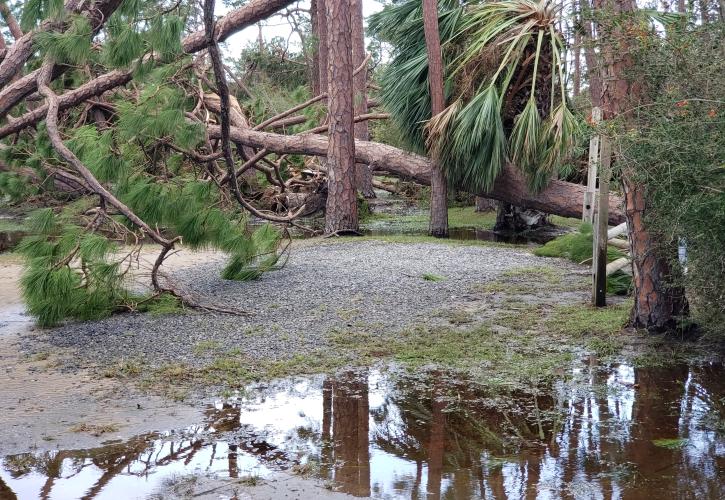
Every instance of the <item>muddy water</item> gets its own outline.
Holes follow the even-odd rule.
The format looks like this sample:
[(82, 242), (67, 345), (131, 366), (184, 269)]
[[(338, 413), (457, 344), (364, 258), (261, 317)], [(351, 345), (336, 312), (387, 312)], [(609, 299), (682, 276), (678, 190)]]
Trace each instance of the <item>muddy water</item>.
[(6, 456), (0, 462), (0, 498), (134, 498), (152, 494), (178, 474), (215, 474), (225, 478), (266, 477), (277, 469), (293, 469), (327, 479), (335, 490), (353, 495), (392, 498), (600, 498), (604, 499), (725, 498), (724, 373), (722, 365), (639, 369), (623, 364), (599, 367), (592, 360), (583, 362), (563, 380), (534, 393), (518, 393), (502, 398), (440, 373), (413, 376), (386, 369), (351, 372), (332, 377), (300, 378), (247, 388), (244, 394), (206, 407), (204, 424), (174, 433), (147, 435), (93, 449)]

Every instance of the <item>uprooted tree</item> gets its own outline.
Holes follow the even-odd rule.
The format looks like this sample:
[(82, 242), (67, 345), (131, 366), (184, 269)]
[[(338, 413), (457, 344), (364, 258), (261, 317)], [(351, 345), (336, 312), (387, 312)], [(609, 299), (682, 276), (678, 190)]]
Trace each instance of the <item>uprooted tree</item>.
[[(214, 16), (213, 1), (207, 0), (201, 10), (192, 2), (170, 2), (164, 6), (143, 0), (41, 1), (25, 3), (0, 65), (0, 137), (3, 141), (0, 185), (5, 193), (20, 198), (41, 192), (66, 197), (61, 207), (43, 209), (31, 217), (33, 235), (25, 240), (20, 249), (28, 259), (22, 285), (29, 310), (44, 325), (54, 324), (66, 317), (96, 318), (120, 309), (137, 309), (177, 301), (218, 310), (177, 288), (162, 272), (163, 262), (181, 244), (193, 248), (213, 246), (230, 254), (222, 275), (229, 279), (251, 279), (279, 264), (284, 228), (318, 207), (335, 207), (335, 219), (326, 225), (328, 232), (355, 229), (355, 170), (361, 166), (429, 185), (433, 165), (427, 157), (387, 145), (354, 139), (354, 124), (388, 116), (354, 108), (351, 85), (343, 97), (339, 84), (366, 70), (367, 59), (353, 58), (352, 42), (339, 40), (350, 9), (339, 10), (341, 2), (315, 1), (316, 25), (325, 27), (317, 53), (320, 93), (295, 106), (255, 123), (239, 105), (229, 86), (244, 87), (221, 59), (219, 45), (232, 34), (294, 3), (290, 0), (253, 0), (221, 17)], [(584, 187), (548, 178), (554, 162), (565, 151), (567, 119), (566, 98), (558, 93), (562, 76), (554, 71), (559, 41), (548, 28), (518, 40), (510, 50), (523, 65), (510, 65), (487, 77), (485, 88), (456, 87), (448, 111), (428, 125), (428, 139), (450, 177), (462, 187), (489, 198), (565, 216), (580, 216)], [(148, 270), (152, 289), (147, 294), (125, 288), (125, 277), (137, 267), (141, 244), (150, 240), (160, 248)], [(465, 138), (462, 131), (479, 110), (501, 105), (505, 111), (492, 116), (498, 136), (488, 143), (486, 134)], [(477, 79), (485, 61), (478, 61), (475, 49), (460, 42), (458, 80)], [(549, 97), (554, 105), (544, 123), (526, 128), (513, 118), (524, 113), (531, 119)], [(465, 19), (459, 2), (445, 2), (438, 15), (442, 34), (452, 15)], [(611, 197), (610, 222), (624, 221), (619, 198)], [(548, 134), (551, 140), (542, 151), (531, 146), (531, 133)], [(250, 170), (265, 178), (269, 187), (261, 194), (255, 191)], [(417, 69), (427, 85), (425, 44)], [(329, 102), (329, 119), (307, 111)], [(495, 152), (507, 139), (515, 148), (512, 156)], [(471, 168), (483, 161), (497, 162), (493, 170), (486, 164), (477, 178)], [(251, 217), (268, 222), (249, 233), (247, 223)], [(429, 100), (413, 123), (430, 119)], [(464, 21), (464, 32), (476, 34), (482, 27)], [(423, 37), (423, 24), (411, 27), (413, 36)], [(276, 133), (293, 125), (301, 126), (296, 133)], [(540, 79), (536, 77), (538, 65), (548, 68)], [(546, 160), (543, 169), (537, 167), (535, 158)], [(476, 157), (481, 147), (489, 160)], [(478, 11), (480, 21), (492, 14)], [(315, 157), (329, 159), (323, 167)], [(471, 146), (459, 141), (479, 141)]]

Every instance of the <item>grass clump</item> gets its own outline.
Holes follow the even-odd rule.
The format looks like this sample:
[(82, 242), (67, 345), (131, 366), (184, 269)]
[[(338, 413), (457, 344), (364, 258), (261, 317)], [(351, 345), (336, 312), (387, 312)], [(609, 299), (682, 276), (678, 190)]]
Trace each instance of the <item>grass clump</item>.
[(613, 335), (619, 332), (626, 323), (631, 309), (631, 302), (627, 301), (620, 304), (599, 308), (582, 305), (558, 306), (547, 319), (544, 325), (546, 330), (574, 337), (580, 337), (586, 335)]
[[(578, 231), (561, 236), (532, 251), (536, 256), (565, 258), (577, 263), (582, 264), (591, 261), (593, 250), (593, 226), (588, 223), (582, 223)], [(620, 295), (628, 293), (632, 285), (630, 276), (620, 271), (618, 271), (607, 277), (607, 292)], [(607, 252), (607, 261), (610, 262), (626, 255), (618, 249), (608, 245)]]

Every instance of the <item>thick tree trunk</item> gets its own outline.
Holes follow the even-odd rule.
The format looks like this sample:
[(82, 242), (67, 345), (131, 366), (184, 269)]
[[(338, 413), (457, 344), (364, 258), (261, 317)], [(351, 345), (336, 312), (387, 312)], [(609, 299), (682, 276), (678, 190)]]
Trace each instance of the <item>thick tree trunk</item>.
[[(362, 0), (351, 0), (352, 49), (353, 67), (357, 68), (363, 63), (366, 57), (363, 18)], [(354, 96), (354, 116), (362, 115), (368, 112), (367, 97), (367, 67), (353, 76)], [(366, 198), (375, 198), (375, 193), (372, 184), (372, 172), (367, 164), (356, 163), (355, 169), (356, 181), (356, 186), (361, 195)], [(369, 130), (367, 121), (362, 121), (354, 124), (355, 139), (364, 140), (369, 140)]]
[(663, 253), (665, 250), (647, 229), (644, 222), (646, 210), (646, 195), (644, 187), (625, 176), (623, 183), (625, 194), (626, 217), (629, 229), (630, 249), (633, 256), (633, 277), (635, 292), (635, 300), (630, 319), (632, 326), (657, 331), (677, 329), (678, 318), (688, 313), (689, 308), (684, 289), (667, 285), (671, 272), (669, 261)]
[[(489, 192), (473, 193), (485, 197), (508, 202), (521, 207), (530, 208), (566, 217), (581, 218), (585, 187), (580, 185), (553, 179), (540, 193), (532, 194), (527, 187), (527, 182), (522, 172), (512, 165), (506, 165)], [(399, 177), (409, 179), (422, 184), (430, 184), (432, 164), (428, 158), (387, 145), (364, 141), (356, 141), (354, 150), (355, 160), (371, 165), (374, 170), (383, 170)], [(265, 148), (270, 152), (282, 154), (300, 154), (324, 157), (328, 150), (328, 140), (325, 136), (314, 134), (284, 135), (232, 127), (230, 134), (233, 142), (258, 148)], [(625, 221), (624, 214), (621, 208), (622, 200), (616, 196), (610, 196), (609, 209), (609, 221), (613, 226)], [(209, 126), (207, 130), (211, 138), (220, 138), (219, 126)]]
[[(443, 76), (443, 67), (438, 24), (438, 13), (437, 0), (423, 0), (423, 19), (428, 58), (428, 74), (431, 98), (431, 116), (435, 116), (443, 112), (445, 108), (445, 102)], [(429, 234), (436, 237), (448, 237), (447, 190), (447, 183), (444, 173), (434, 158), (434, 165), (431, 174), (431, 188), (430, 221)]]
[[(669, 261), (665, 253), (668, 249), (646, 228), (646, 187), (636, 180), (636, 173), (630, 168), (625, 168), (622, 173), (622, 181), (625, 194), (625, 209), (629, 232), (630, 248), (633, 262), (634, 302), (630, 322), (632, 326), (658, 331), (675, 328), (679, 317), (688, 314), (688, 305), (683, 288), (668, 284), (671, 273)], [(636, 10), (635, 0), (604, 0), (600, 6), (617, 15), (624, 15), (624, 20), (612, 25), (606, 24), (600, 27), (599, 33), (603, 59), (602, 76), (602, 106), (604, 118), (611, 119), (620, 116), (627, 120), (632, 120), (626, 110), (634, 104), (639, 104), (643, 98), (645, 82), (641, 79), (633, 79), (631, 74), (636, 64), (630, 52), (626, 24), (633, 22), (627, 16)]]
[(327, 10), (328, 88), (329, 100), (328, 104), (329, 138), (327, 159), (328, 181), (328, 194), (326, 206), (325, 233), (357, 232), (358, 228), (357, 199), (355, 185), (355, 147), (353, 113), (353, 85), (352, 36), (350, 22), (350, 0), (327, 1)]

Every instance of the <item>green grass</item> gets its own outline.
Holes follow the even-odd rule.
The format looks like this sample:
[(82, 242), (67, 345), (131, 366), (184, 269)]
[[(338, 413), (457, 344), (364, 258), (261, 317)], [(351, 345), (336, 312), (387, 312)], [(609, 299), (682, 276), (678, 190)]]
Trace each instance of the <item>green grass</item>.
[[(423, 213), (407, 215), (377, 214), (373, 213), (366, 217), (363, 225), (368, 228), (373, 229), (378, 229), (387, 228), (403, 232), (418, 232), (427, 230), (429, 223), (429, 213)], [(496, 217), (495, 211), (480, 212), (476, 212), (474, 207), (450, 207), (448, 211), (449, 228), (453, 228), (474, 227), (482, 229), (492, 229), (495, 223)]]
[(545, 330), (573, 337), (580, 337), (586, 335), (613, 335), (619, 333), (627, 321), (632, 304), (629, 300), (620, 304), (599, 308), (583, 305), (557, 306), (545, 323)]
[(423, 278), (422, 279), (426, 281), (437, 282), (444, 281), (446, 278), (443, 276), (435, 274), (429, 273), (424, 273), (421, 277)]
[(398, 244), (420, 244), (425, 243), (458, 246), (478, 246), (514, 249), (528, 251), (529, 247), (525, 245), (519, 245), (481, 240), (460, 240), (444, 238), (437, 238), (423, 235), (403, 234), (385, 234), (381, 235), (354, 237), (328, 238), (312, 238), (305, 240), (299, 240), (295, 243), (305, 245), (322, 244), (337, 244), (356, 243), (366, 241), (375, 241)]

